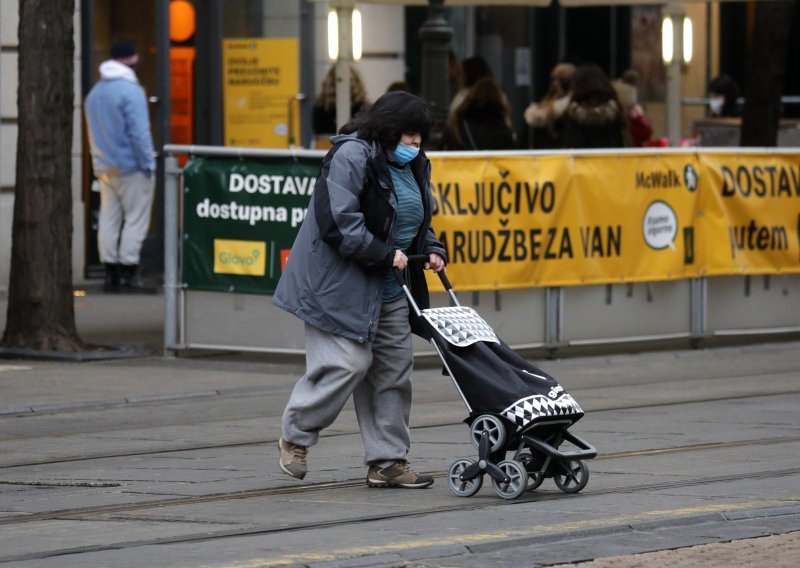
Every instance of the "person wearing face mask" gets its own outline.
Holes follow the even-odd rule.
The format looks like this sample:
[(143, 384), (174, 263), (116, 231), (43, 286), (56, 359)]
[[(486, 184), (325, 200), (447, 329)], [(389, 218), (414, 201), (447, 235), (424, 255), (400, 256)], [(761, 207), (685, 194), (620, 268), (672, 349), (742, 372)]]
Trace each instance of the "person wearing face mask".
[(431, 109), (423, 99), (403, 91), (388, 92), (339, 131), (322, 163), (308, 211), (299, 231), (273, 297), (274, 304), (303, 320), (305, 328), (306, 370), (293, 389), (282, 418), (282, 433), (278, 443), (280, 470), (300, 480), (306, 476), (308, 449), (318, 442), (319, 433), (334, 421), (352, 394), (365, 452), (368, 487), (424, 488), (432, 484), (434, 477), (417, 473), (409, 462), (412, 353), (411, 332), (426, 333), (411, 322), (407, 298), (395, 277), (394, 269), (404, 270), (407, 283), (421, 309), (430, 305), (422, 264), (408, 262), (408, 255), (428, 255), (424, 268), (438, 272), (444, 270), (447, 253), (430, 226), (433, 204), (429, 162), (421, 148), (434, 124)]
[(85, 113), (94, 174), (99, 182), (101, 204), (98, 219), (98, 252), (105, 269), (104, 291), (110, 293), (155, 293), (158, 289), (141, 281), (138, 275), (141, 248), (148, 231), (155, 187), (155, 163), (146, 96), (134, 70), (139, 58), (135, 46), (128, 41), (113, 43), (110, 54), (111, 58), (99, 65), (100, 80), (90, 91), (85, 102)]
[(732, 77), (726, 74), (721, 74), (710, 82), (708, 90), (709, 94), (709, 108), (710, 112), (713, 117), (737, 117), (741, 115), (741, 106), (738, 101), (740, 92), (737, 84)]

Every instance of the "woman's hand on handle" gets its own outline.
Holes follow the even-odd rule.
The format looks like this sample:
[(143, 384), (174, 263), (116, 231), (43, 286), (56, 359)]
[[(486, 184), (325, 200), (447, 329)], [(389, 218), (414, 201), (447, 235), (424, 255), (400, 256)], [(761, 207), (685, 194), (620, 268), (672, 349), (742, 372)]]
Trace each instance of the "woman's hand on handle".
[(433, 253), (430, 253), (428, 262), (426, 262), (425, 267), (426, 269), (430, 269), (437, 273), (441, 272), (445, 267), (445, 262), (443, 258), (437, 254)]
[(405, 269), (408, 263), (408, 259), (406, 255), (400, 250), (396, 250), (395, 253), (392, 266), (397, 269), (401, 271)]

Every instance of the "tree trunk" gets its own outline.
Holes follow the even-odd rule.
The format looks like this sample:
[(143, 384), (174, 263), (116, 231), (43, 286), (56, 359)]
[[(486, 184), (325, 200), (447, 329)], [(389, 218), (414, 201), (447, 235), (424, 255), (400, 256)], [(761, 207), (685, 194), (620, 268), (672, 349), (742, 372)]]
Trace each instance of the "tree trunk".
[(741, 146), (757, 146), (772, 147), (777, 146), (779, 124), (781, 113), (781, 97), (785, 81), (785, 67), (788, 54), (789, 34), (794, 12), (800, 4), (800, 0), (786, 0), (773, 2), (758, 2), (756, 6), (755, 25), (748, 52), (747, 71), (747, 79), (740, 140)]
[(71, 266), (72, 220), (72, 147), (74, 92), (74, 0), (19, 0), (19, 45), (18, 132), (15, 194), (7, 322), (2, 344), (4, 348), (71, 352), (85, 349), (77, 333), (74, 315)]

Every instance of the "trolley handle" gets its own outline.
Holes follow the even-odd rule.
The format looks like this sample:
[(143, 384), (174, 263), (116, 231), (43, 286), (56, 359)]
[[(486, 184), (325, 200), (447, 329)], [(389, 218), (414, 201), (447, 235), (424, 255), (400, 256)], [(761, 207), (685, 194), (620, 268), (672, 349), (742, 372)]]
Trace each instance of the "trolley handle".
[[(404, 280), (402, 271), (396, 268), (392, 268), (395, 277), (400, 284), (411, 306), (418, 317), (421, 315), (421, 312)], [(449, 295), (454, 305), (459, 306), (460, 304), (453, 290), (450, 282), (446, 275), (444, 270), (437, 273), (446, 291)], [(409, 262), (429, 262), (429, 255), (408, 255)]]
[[(437, 273), (441, 281), (445, 291), (449, 291), (453, 288), (447, 276), (445, 270), (443, 270)], [(407, 256), (409, 263), (414, 262), (419, 262), (424, 263), (429, 261), (429, 255), (423, 254), (416, 254)], [(394, 271), (395, 276), (400, 283), (403, 284), (402, 271), (395, 268)]]

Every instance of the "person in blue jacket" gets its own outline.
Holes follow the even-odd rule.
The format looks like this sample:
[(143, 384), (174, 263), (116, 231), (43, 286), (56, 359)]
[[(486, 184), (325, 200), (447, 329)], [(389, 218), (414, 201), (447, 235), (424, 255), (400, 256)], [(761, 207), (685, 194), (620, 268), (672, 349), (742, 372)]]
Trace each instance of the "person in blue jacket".
[(98, 248), (100, 260), (105, 266), (104, 291), (109, 292), (135, 292), (154, 293), (156, 289), (143, 283), (138, 276), (141, 247), (148, 230), (155, 187), (155, 163), (146, 96), (134, 70), (139, 58), (135, 48), (130, 42), (116, 42), (111, 49), (111, 58), (99, 65), (100, 81), (92, 88), (85, 101), (85, 109), (94, 174), (99, 183), (101, 203), (98, 222)]
[(410, 445), (409, 420), (411, 401), (412, 348), (408, 301), (392, 269), (406, 270), (410, 289), (421, 309), (429, 305), (422, 264), (408, 264), (407, 254), (425, 254), (429, 258), (424, 267), (439, 272), (445, 268), (446, 252), (430, 226), (433, 206), (429, 161), (420, 147), (428, 137), (433, 121), (431, 109), (421, 98), (399, 90), (383, 94), (372, 107), (356, 116), (332, 141), (333, 147), (324, 158), (308, 212), (296, 239), (272, 301), (305, 322), (306, 373), (296, 384), (283, 414), (279, 465), (284, 472), (301, 480), (306, 474), (308, 448), (318, 442), (319, 432), (333, 422), (352, 393), (368, 467), (367, 486), (421, 488), (433, 484), (433, 476), (416, 473), (407, 460)]

